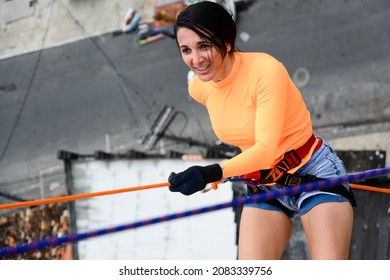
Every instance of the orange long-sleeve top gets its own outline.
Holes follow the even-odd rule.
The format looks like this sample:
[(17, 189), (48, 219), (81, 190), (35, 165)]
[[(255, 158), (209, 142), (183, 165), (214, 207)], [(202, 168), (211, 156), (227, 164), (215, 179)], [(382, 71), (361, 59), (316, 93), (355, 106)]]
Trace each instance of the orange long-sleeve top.
[[(313, 133), (310, 114), (299, 91), (294, 84), (283, 64), (268, 54), (264, 53), (234, 52), (234, 63), (231, 71), (226, 78), (218, 82), (209, 81), (205, 83), (196, 77), (189, 84), (189, 95), (207, 108), (213, 129), (216, 135), (222, 142), (239, 147), (243, 152), (221, 163), (224, 178), (251, 173), (257, 170), (272, 168), (283, 156), (287, 151), (301, 147)], [(309, 160), (316, 142), (310, 152), (302, 161), (301, 165), (288, 172), (293, 172)]]

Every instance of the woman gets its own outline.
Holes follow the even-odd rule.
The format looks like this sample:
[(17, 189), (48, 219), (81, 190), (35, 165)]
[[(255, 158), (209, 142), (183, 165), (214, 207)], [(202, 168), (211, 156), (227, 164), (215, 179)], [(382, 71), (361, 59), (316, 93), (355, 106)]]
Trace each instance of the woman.
[[(321, 138), (314, 136), (310, 116), (300, 93), (292, 81), (283, 65), (270, 55), (263, 53), (246, 53), (235, 50), (236, 26), (229, 13), (219, 5), (209, 1), (205, 1), (189, 6), (178, 16), (175, 26), (175, 35), (183, 61), (197, 75), (189, 84), (189, 93), (197, 101), (207, 107), (213, 129), (220, 141), (240, 147), (242, 153), (221, 163), (207, 166), (193, 166), (177, 174), (172, 172), (169, 177), (171, 191), (190, 195), (205, 188), (208, 183), (221, 182), (226, 178), (243, 175), (258, 183), (256, 187), (248, 187), (249, 193), (269, 191), (319, 179), (345, 175), (346, 171), (342, 162), (337, 156), (328, 143)], [(312, 259), (348, 259), (353, 220), (353, 200), (347, 183), (333, 189), (305, 192), (298, 195), (285, 196), (272, 201), (251, 203), (244, 206), (240, 224), (238, 259), (280, 259), (292, 234), (292, 217), (300, 215), (306, 236)]]

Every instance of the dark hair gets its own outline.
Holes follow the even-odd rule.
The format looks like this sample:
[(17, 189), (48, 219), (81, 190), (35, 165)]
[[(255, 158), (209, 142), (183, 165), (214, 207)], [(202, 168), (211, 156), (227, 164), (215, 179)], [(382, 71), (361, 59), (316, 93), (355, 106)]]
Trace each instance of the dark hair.
[(226, 43), (230, 44), (231, 48), (231, 52), (235, 50), (235, 44), (237, 28), (231, 14), (223, 7), (215, 2), (207, 1), (203, 1), (186, 7), (178, 16), (174, 27), (174, 34), (177, 39), (177, 32), (180, 27), (188, 28), (194, 32), (203, 39), (209, 42), (225, 57), (227, 53)]

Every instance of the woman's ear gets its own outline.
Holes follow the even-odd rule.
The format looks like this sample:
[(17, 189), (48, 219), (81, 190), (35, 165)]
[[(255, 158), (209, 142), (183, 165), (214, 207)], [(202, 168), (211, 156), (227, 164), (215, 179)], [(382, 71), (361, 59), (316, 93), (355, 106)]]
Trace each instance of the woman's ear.
[(228, 54), (231, 50), (231, 44), (230, 43), (226, 43), (226, 48)]

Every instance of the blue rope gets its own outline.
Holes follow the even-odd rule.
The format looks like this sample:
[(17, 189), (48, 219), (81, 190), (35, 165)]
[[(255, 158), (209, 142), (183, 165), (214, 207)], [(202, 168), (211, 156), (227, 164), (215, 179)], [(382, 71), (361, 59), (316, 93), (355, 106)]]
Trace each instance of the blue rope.
[(387, 168), (375, 169), (332, 178), (292, 187), (274, 190), (232, 200), (231, 202), (222, 203), (211, 206), (186, 211), (127, 224), (92, 231), (83, 233), (74, 233), (62, 236), (63, 237), (53, 237), (27, 243), (18, 244), (12, 247), (0, 248), (0, 257), (4, 257), (43, 249), (47, 247), (53, 247), (68, 243), (73, 243), (90, 238), (141, 227), (158, 223), (165, 222), (194, 215), (196, 215), (231, 207), (241, 206), (248, 203), (254, 202), (271, 200), (282, 196), (298, 194), (298, 193), (321, 189), (341, 184), (346, 182), (357, 181), (390, 173), (390, 167)]

